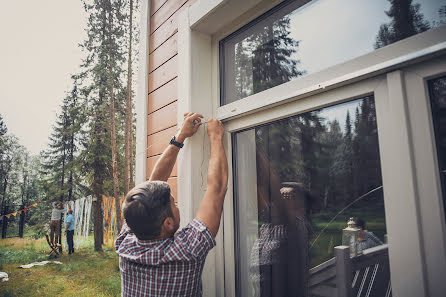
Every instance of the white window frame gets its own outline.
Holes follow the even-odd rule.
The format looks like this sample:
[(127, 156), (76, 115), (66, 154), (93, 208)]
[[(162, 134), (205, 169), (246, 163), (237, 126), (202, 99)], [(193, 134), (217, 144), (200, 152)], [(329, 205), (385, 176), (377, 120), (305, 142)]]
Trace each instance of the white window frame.
[[(190, 111), (202, 113), (206, 118), (217, 117), (225, 122), (225, 147), (229, 162), (229, 182), (221, 227), (216, 239), (217, 245), (208, 256), (203, 274), (203, 296), (235, 296), (235, 267), (231, 133), (282, 118), (375, 92), (386, 209), (386, 217), (389, 236), (392, 286), (394, 296), (441, 296), (436, 293), (446, 291), (446, 282), (432, 276), (436, 273), (440, 277), (446, 275), (446, 268), (444, 214), (429, 217), (429, 212), (439, 204), (438, 192), (426, 192), (426, 178), (418, 175), (415, 170), (423, 158), (422, 146), (411, 130), (412, 113), (416, 111), (404, 89), (405, 72), (398, 70), (421, 62), (446, 53), (446, 26), (425, 32), (347, 62), (275, 87), (224, 106), (220, 107), (218, 43), (223, 37), (234, 31), (282, 1), (250, 0), (199, 0), (179, 15), (178, 52), (179, 65), (178, 82), (178, 124), (182, 122), (183, 112)], [(182, 226), (194, 217), (205, 190), (207, 162), (209, 158), (209, 145), (204, 139), (205, 129), (200, 129), (197, 136), (189, 139), (179, 155), (178, 166), (178, 192), (186, 199), (179, 199)], [(419, 202), (422, 192), (437, 195), (428, 201)], [(432, 134), (428, 136), (432, 145)], [(435, 251), (435, 246), (443, 252)], [(426, 243), (427, 238), (434, 241)]]
[(141, 38), (139, 45), (138, 75), (137, 82), (137, 89), (135, 98), (136, 116), (136, 139), (135, 170), (135, 180), (136, 184), (142, 183), (146, 180), (147, 160), (147, 132), (148, 98), (148, 71), (149, 67), (148, 63), (149, 59), (149, 55), (150, 9), (150, 0), (141, 0), (140, 31), (140, 36), (145, 36), (148, 38)]

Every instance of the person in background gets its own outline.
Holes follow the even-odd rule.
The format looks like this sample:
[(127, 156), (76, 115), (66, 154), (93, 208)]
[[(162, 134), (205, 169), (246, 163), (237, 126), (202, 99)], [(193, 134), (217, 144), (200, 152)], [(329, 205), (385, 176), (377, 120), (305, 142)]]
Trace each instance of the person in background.
[(363, 250), (377, 246), (381, 245), (384, 243), (382, 241), (371, 232), (366, 230), (366, 223), (363, 219), (359, 218), (355, 218), (354, 220), (355, 222), (355, 226), (360, 229), (360, 235), (358, 238), (359, 243), (361, 248), (361, 250)]
[(52, 203), (53, 207), (51, 216), (50, 229), (50, 238), (51, 244), (56, 245), (60, 244), (59, 243), (59, 239), (61, 228), (60, 230), (61, 226), (60, 223), (61, 217), (65, 210), (62, 202), (61, 201), (57, 201)]
[(70, 254), (74, 253), (74, 244), (73, 240), (74, 232), (74, 224), (75, 220), (74, 217), (73, 212), (69, 203), (68, 204), (69, 210), (68, 210), (66, 219), (65, 220), (65, 234), (67, 239), (68, 249), (68, 254)]

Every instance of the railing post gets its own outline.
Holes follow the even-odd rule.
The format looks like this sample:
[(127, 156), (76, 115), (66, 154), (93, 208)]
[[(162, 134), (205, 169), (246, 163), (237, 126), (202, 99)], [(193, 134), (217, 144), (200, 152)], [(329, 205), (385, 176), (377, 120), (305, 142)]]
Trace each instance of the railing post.
[(336, 268), (336, 285), (338, 294), (337, 297), (352, 297), (352, 267), (350, 257), (350, 251), (349, 246), (335, 246)]

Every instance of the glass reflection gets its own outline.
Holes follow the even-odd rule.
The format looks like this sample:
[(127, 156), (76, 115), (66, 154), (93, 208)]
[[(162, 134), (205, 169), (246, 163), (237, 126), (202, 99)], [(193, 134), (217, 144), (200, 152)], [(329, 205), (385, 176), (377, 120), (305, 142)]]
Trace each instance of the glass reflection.
[(332, 0), (291, 1), (266, 15), (259, 18), (260, 22), (245, 27), (221, 42), (224, 56), (224, 93), (221, 104), (226, 104), (300, 77), (346, 61), (406, 38), (436, 27), (446, 24), (446, 0), (346, 0), (341, 3)]
[(442, 186), (443, 200), (443, 204), (445, 208), (445, 215), (446, 213), (446, 76), (445, 76), (429, 81), (430, 97), (434, 130), (436, 139), (437, 152), (438, 164)]
[[(240, 296), (309, 296), (309, 269), (334, 257), (334, 247), (342, 244), (343, 231), (350, 217), (354, 217), (354, 226), (357, 230), (354, 244), (360, 251), (383, 244), (386, 232), (384, 206), (374, 100), (373, 96), (367, 96), (357, 100), (307, 113), (235, 134), (236, 151), (236, 198), (238, 242), (238, 284)], [(376, 278), (375, 288), (388, 289), (388, 264), (381, 266), (383, 276), (387, 275), (386, 279)], [(383, 292), (375, 293), (369, 296), (378, 296)], [(383, 285), (377, 282), (387, 282)]]

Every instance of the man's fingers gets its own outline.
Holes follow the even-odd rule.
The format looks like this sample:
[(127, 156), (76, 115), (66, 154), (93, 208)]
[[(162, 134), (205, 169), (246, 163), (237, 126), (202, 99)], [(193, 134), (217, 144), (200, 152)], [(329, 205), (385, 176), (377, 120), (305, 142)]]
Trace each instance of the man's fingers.
[(194, 120), (194, 119), (203, 118), (203, 115), (202, 115), (198, 113), (192, 113), (190, 116), (190, 118)]
[(201, 122), (197, 122), (194, 126), (194, 131), (196, 132), (198, 129), (203, 123)]

